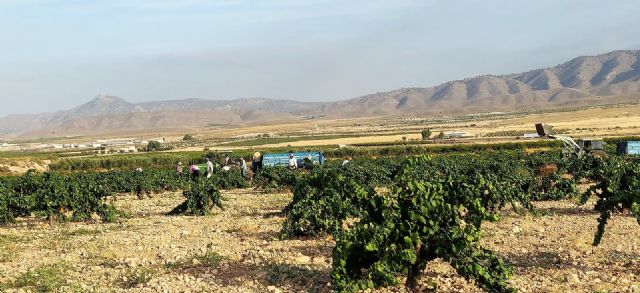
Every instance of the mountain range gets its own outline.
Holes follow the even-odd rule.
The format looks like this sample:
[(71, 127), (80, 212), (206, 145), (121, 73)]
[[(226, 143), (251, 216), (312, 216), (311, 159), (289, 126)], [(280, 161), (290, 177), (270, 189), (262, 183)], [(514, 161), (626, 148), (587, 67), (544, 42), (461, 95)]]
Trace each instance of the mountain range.
[(637, 101), (640, 97), (640, 50), (626, 50), (591, 56), (578, 57), (557, 66), (515, 74), (501, 75), (486, 75), (460, 80), (452, 81), (433, 87), (404, 88), (388, 92), (382, 92), (337, 102), (310, 102), (257, 98), (221, 100), (192, 99), (136, 103), (131, 103), (121, 98), (107, 95), (100, 95), (88, 102), (72, 109), (51, 113), (23, 115), (12, 115), (0, 118), (0, 138), (24, 138), (58, 136), (107, 134), (116, 132), (161, 129), (186, 129), (216, 125), (239, 125), (308, 119), (312, 118), (321, 119), (403, 115), (433, 115), (504, 111), (514, 111), (563, 107), (574, 107)]

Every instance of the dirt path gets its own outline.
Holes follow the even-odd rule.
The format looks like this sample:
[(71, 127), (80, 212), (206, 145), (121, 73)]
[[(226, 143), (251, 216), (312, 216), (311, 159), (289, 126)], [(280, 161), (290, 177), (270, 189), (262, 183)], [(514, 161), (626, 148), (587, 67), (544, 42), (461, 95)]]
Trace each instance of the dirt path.
[[(80, 223), (59, 224), (53, 227), (41, 222), (22, 220), (17, 225), (0, 228), (0, 292), (35, 292), (41, 289), (64, 292), (330, 292), (331, 250), (334, 243), (330, 238), (279, 240), (278, 236), (283, 217), (278, 213), (290, 200), (289, 194), (265, 194), (249, 190), (225, 191), (227, 209), (205, 217), (164, 216), (164, 214), (182, 201), (180, 193), (166, 193), (150, 199), (138, 200), (131, 196), (119, 197), (116, 204), (130, 216), (114, 224)], [(500, 222), (485, 224), (483, 244), (501, 254), (514, 268), (512, 284), (523, 292), (640, 292), (640, 251), (640, 227), (631, 217), (615, 216), (611, 222), (601, 246), (595, 248), (590, 245), (598, 216), (585, 208), (578, 208), (571, 202), (538, 203), (542, 215), (519, 215), (507, 212)], [(441, 262), (434, 262), (422, 278), (423, 289), (441, 292), (480, 292), (473, 284), (457, 276), (449, 266)], [(402, 286), (383, 291), (404, 292)]]

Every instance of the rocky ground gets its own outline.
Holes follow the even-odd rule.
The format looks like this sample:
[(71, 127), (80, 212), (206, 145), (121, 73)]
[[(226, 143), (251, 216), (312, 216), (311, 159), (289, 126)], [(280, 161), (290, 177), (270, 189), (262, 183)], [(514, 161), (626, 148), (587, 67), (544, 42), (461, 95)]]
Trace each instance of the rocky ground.
[(42, 160), (20, 159), (0, 159), (0, 174), (5, 175), (18, 175), (26, 173), (29, 170), (35, 170), (41, 172), (48, 170), (49, 166), (52, 162), (51, 160)]
[[(115, 203), (128, 214), (119, 223), (66, 223), (53, 225), (24, 218), (15, 225), (0, 228), (0, 291), (13, 292), (59, 291), (66, 292), (331, 292), (330, 278), (332, 237), (321, 237), (309, 239), (279, 240), (278, 236), (283, 217), (279, 213), (292, 197), (288, 194), (265, 194), (251, 190), (225, 191), (226, 209), (205, 217), (169, 216), (163, 215), (184, 200), (179, 193), (167, 193), (142, 200), (129, 196), (120, 196)], [(621, 215), (614, 216), (599, 247), (591, 247), (597, 216), (587, 207), (578, 207), (571, 201), (537, 203), (539, 211), (536, 215), (520, 215), (507, 211), (499, 222), (485, 224), (483, 245), (497, 252), (513, 267), (514, 273), (511, 283), (522, 292), (640, 292), (640, 227), (633, 218)], [(447, 264), (437, 261), (429, 266), (421, 281), (423, 292), (481, 292), (473, 283), (457, 276)], [(407, 291), (400, 286), (382, 291), (402, 292)]]

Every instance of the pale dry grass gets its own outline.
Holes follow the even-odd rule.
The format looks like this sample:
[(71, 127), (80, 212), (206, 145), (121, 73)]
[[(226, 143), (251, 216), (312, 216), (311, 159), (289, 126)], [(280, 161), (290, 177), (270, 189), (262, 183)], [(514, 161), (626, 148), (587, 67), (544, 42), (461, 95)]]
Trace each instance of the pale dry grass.
[[(317, 121), (304, 121), (293, 123), (253, 126), (239, 127), (232, 130), (217, 130), (209, 132), (202, 132), (201, 135), (222, 138), (226, 138), (248, 134), (301, 132), (311, 136), (309, 140), (261, 145), (265, 148), (278, 147), (288, 147), (352, 144), (402, 142), (403, 136), (410, 140), (421, 139), (420, 130), (430, 127), (434, 136), (443, 131), (453, 131), (457, 130), (467, 132), (472, 135), (481, 137), (487, 134), (499, 131), (520, 131), (535, 133), (535, 124), (543, 122), (565, 131), (574, 137), (640, 135), (640, 105), (626, 105), (625, 106), (603, 107), (573, 111), (552, 113), (515, 115), (515, 118), (507, 118), (449, 123), (411, 123), (394, 119), (382, 118), (348, 119)], [(312, 135), (327, 135), (353, 133), (360, 135), (370, 133), (372, 135), (327, 139), (313, 139)], [(223, 149), (227, 150), (253, 148), (257, 147), (237, 147), (211, 146), (210, 149)], [(180, 150), (201, 150), (201, 148), (188, 148)], [(398, 133), (391, 135), (384, 133), (390, 131)], [(504, 140), (495, 140), (500, 143)], [(512, 138), (503, 141), (514, 140)]]

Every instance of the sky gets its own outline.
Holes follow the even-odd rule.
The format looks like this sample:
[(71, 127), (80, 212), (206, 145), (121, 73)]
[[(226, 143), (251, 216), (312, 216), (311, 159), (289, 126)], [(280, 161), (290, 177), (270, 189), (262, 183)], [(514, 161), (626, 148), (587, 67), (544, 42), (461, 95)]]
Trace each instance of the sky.
[(386, 1), (368, 0), (223, 0), (215, 1), (193, 0), (0, 0), (0, 115), (48, 112), (66, 109), (82, 104), (100, 94), (116, 95), (132, 102), (190, 98), (221, 99), (257, 97), (289, 99), (304, 101), (333, 101), (406, 87), (424, 87), (483, 74), (507, 74), (556, 65), (581, 55), (593, 55), (621, 49), (640, 49), (640, 3), (636, 0), (603, 1), (599, 0), (457, 0), (390, 0)]

